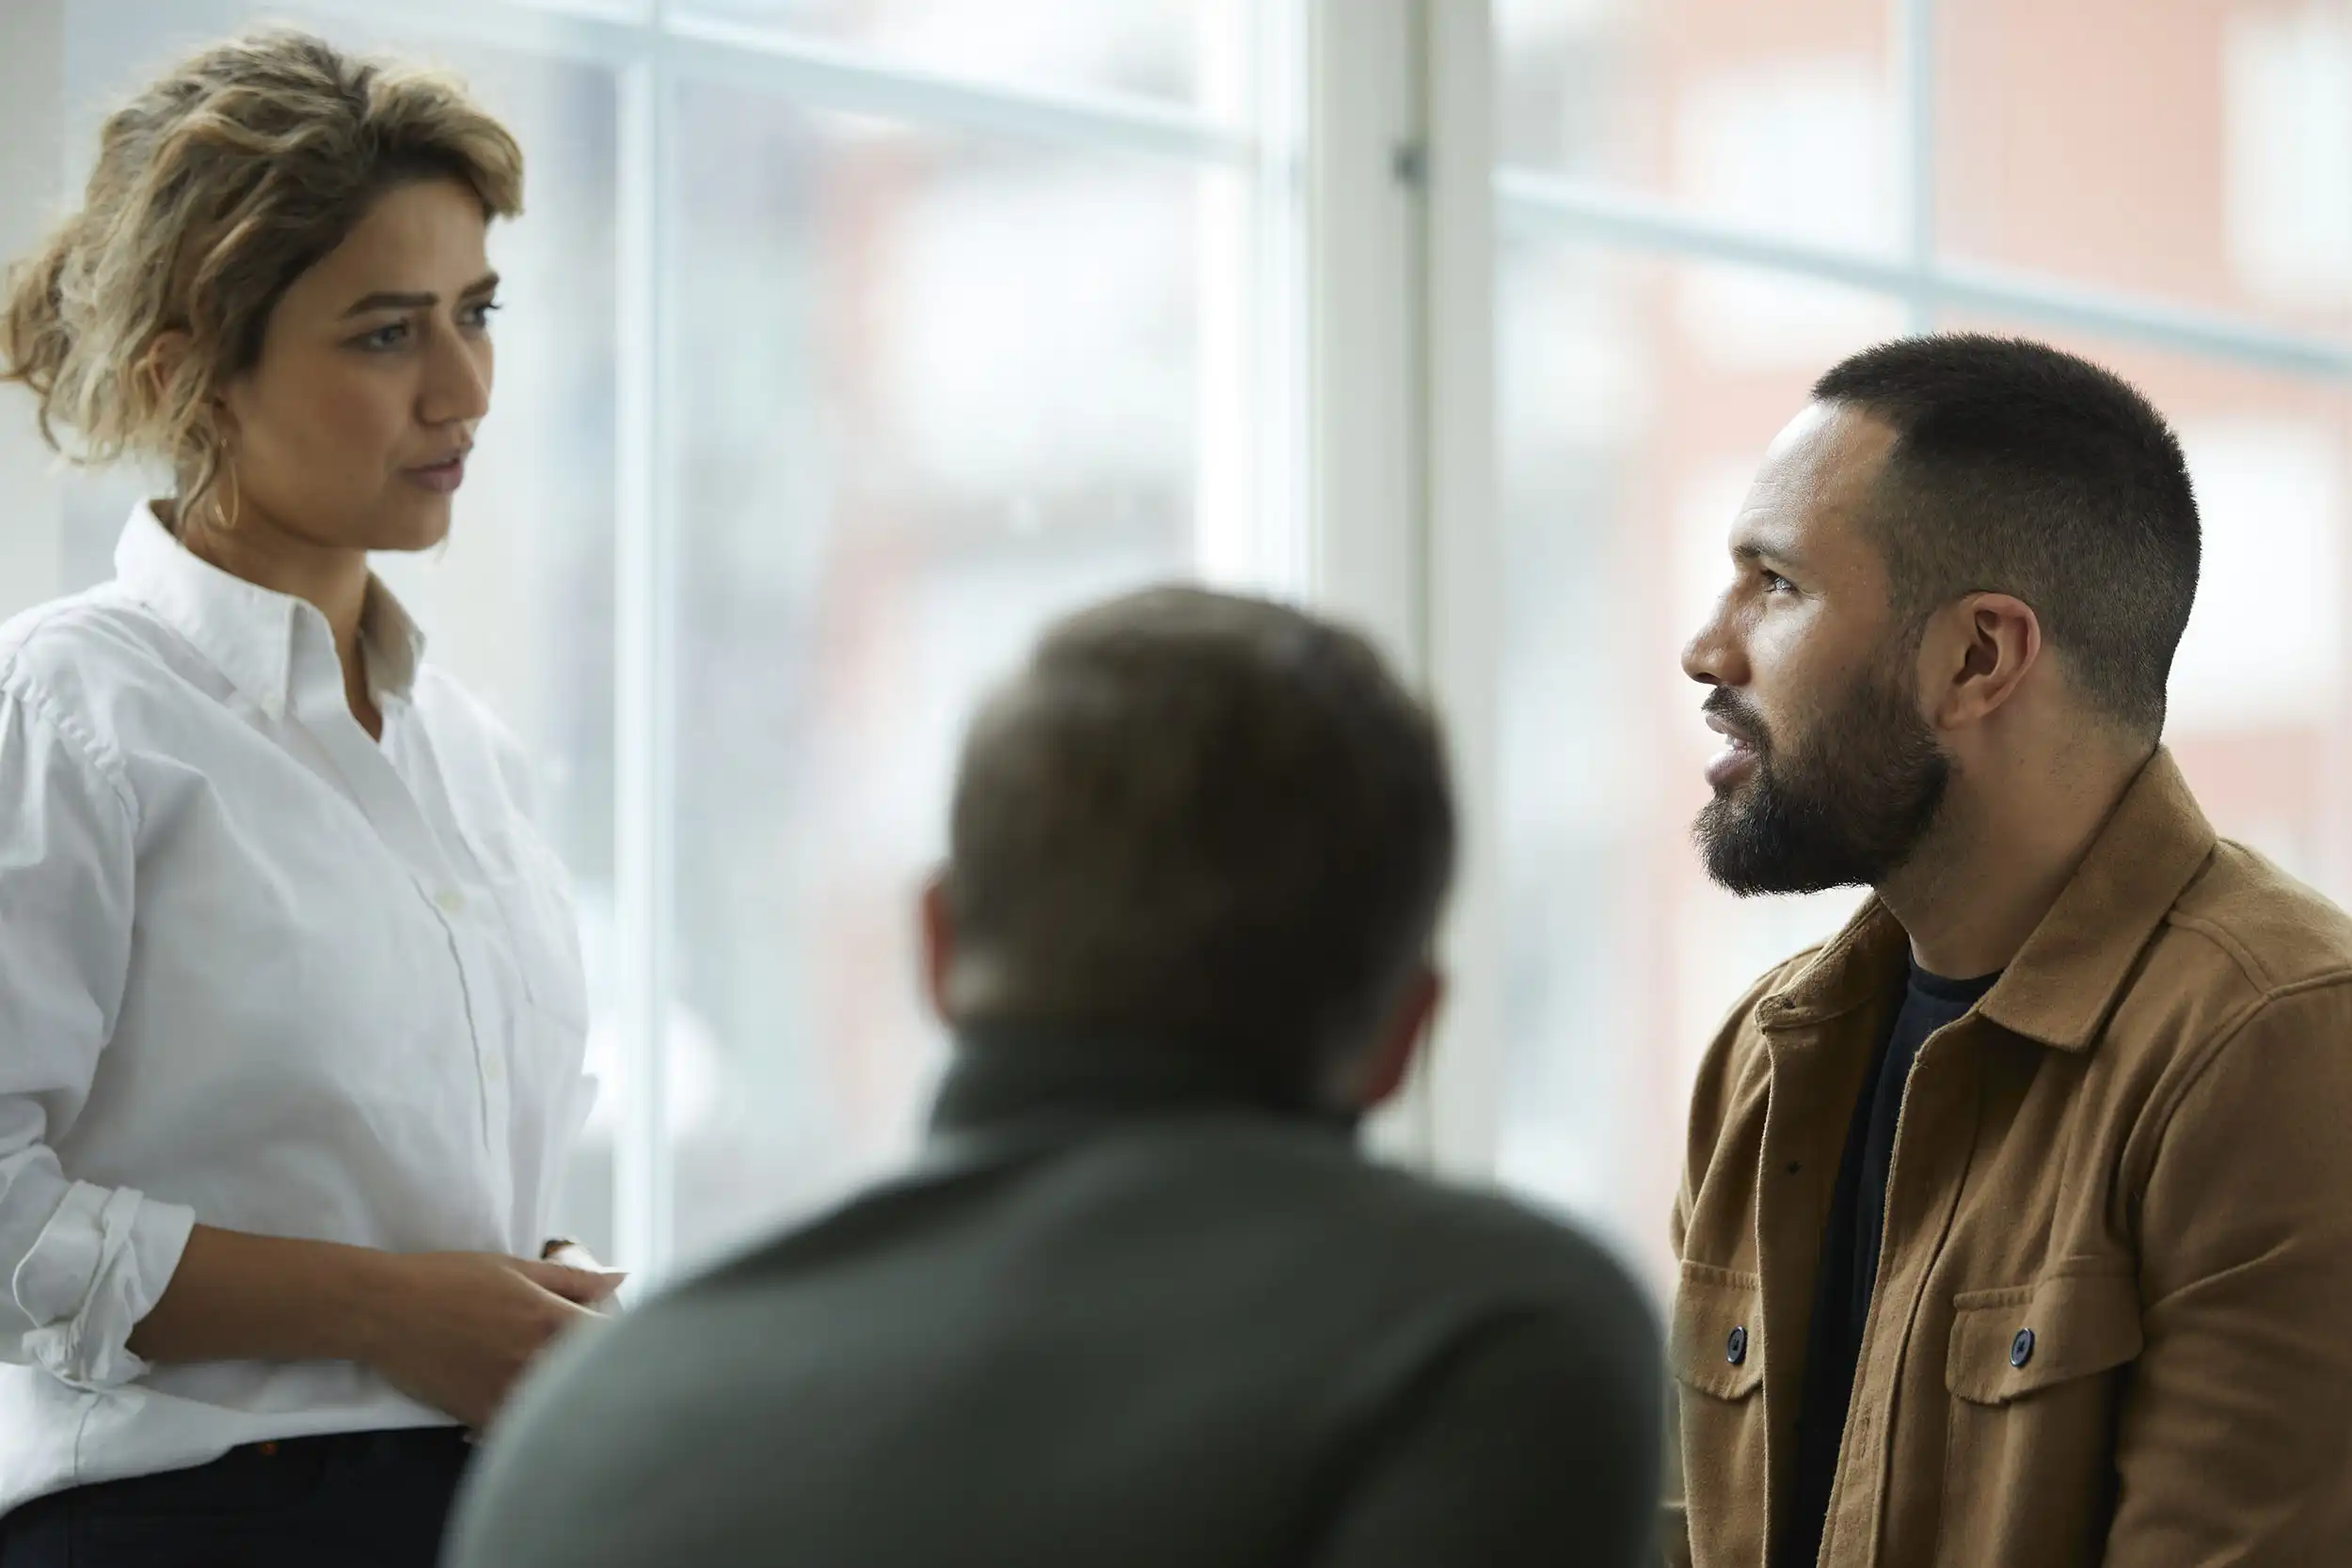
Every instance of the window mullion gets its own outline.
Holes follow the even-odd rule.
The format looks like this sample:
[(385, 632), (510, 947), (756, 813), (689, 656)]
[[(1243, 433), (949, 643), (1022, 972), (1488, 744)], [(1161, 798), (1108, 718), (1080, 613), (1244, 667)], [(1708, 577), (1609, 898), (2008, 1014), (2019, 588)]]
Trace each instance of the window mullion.
[(1375, 1125), (1377, 1145), (1415, 1163), (1479, 1172), (1489, 1168), (1501, 1040), (1493, 856), (1494, 552), (1491, 357), (1490, 34), (1486, 0), (1314, 0), (1311, 15), (1310, 199), (1311, 583), (1316, 603), (1363, 627), (1446, 709), (1464, 819), (1463, 872), (1442, 947), (1454, 985), (1437, 1047), (1403, 1102)]
[(673, 464), (668, 445), (664, 252), (672, 207), (666, 153), (669, 85), (659, 50), (650, 50), (621, 71), (617, 232), (619, 247), (618, 422), (615, 693), (615, 845), (622, 1083), (606, 1087), (620, 1106), (615, 1159), (616, 1243), (621, 1259), (643, 1284), (658, 1278), (670, 1263), (673, 1153), (667, 1136), (667, 1021), (671, 1014), (671, 889), (674, 881), (675, 559)]
[(1912, 331), (1931, 331), (1938, 312), (1933, 282), (1936, 261), (1938, 188), (1936, 0), (1899, 0), (1899, 46), (1905, 72), (1902, 145), (1905, 166), (1901, 175), (1906, 219), (1905, 245), (1914, 277), (1908, 300)]
[[(0, 257), (27, 256), (57, 212), (60, 198), (78, 170), (69, 172), (64, 65), (65, 0), (9, 0), (0, 35), (0, 143), (9, 153), (0, 164)], [(27, 403), (10, 397), (0, 408), (0, 481), (8, 498), (8, 518), (0, 535), (0, 614), (12, 614), (48, 596), (62, 579), (65, 522), (63, 494), (56, 465), (40, 441)]]
[(1501, 680), (1502, 571), (1494, 398), (1495, 277), (1491, 20), (1488, 0), (1425, 0), (1424, 348), (1422, 358), (1422, 422), (1425, 450), (1422, 541), (1426, 682), (1444, 713), (1462, 815), (1458, 880), (1441, 952), (1452, 986), (1428, 1078), (1429, 1154), (1435, 1165), (1455, 1174), (1484, 1177), (1493, 1172), (1505, 1053), (1503, 892), (1497, 828), (1501, 806), (1498, 705)]
[(1311, 592), (1319, 604), (1367, 627), (1416, 678), (1422, 673), (1423, 629), (1418, 585), (1424, 438), (1419, 419), (1421, 195), (1413, 169), (1422, 139), (1416, 0), (1311, 0), (1308, 158)]

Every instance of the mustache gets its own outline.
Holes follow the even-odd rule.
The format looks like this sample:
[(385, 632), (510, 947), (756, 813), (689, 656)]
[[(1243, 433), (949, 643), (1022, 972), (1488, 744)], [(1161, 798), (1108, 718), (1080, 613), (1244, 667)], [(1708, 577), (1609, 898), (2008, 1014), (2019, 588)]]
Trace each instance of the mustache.
[(1725, 687), (1715, 687), (1702, 705), (1702, 715), (1719, 720), (1725, 728), (1760, 752), (1770, 750), (1770, 732), (1761, 717), (1740, 694)]

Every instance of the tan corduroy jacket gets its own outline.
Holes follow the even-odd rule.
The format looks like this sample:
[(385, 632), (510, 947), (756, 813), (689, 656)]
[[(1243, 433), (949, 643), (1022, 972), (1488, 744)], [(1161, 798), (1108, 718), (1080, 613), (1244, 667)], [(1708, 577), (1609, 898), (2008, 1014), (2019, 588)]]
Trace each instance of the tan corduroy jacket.
[[(1820, 1560), (1827, 1568), (2352, 1568), (2352, 919), (2249, 850), (2216, 839), (2169, 754), (2159, 752), (2130, 789), (2053, 910), (1980, 1005), (1923, 1044), (1904, 1096), (1888, 1184), (1883, 1247)], [(1673, 1228), (1680, 1276), (1672, 1326), (1682, 1482), (1666, 1509), (1667, 1560), (1705, 1568), (1756, 1568), (1785, 1526), (1818, 1253), (1850, 1116), (1902, 983), (1908, 939), (1874, 900), (1839, 937), (1767, 976), (1736, 1011), (1701, 1068)]]

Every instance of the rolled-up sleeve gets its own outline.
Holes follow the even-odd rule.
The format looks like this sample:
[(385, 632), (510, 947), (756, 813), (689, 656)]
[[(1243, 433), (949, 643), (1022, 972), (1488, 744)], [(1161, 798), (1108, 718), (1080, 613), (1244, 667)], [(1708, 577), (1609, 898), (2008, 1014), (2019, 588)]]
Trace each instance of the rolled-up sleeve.
[(120, 1003), (132, 943), (135, 823), (128, 788), (100, 763), (96, 745), (53, 720), (37, 698), (0, 685), (0, 1359), (36, 1366), (77, 1388), (101, 1388), (127, 1383), (147, 1370), (127, 1341), (167, 1285), (194, 1223), (193, 1212), (124, 1187), (109, 1188), (72, 1179), (52, 1146), (66, 1135), (84, 1107)]

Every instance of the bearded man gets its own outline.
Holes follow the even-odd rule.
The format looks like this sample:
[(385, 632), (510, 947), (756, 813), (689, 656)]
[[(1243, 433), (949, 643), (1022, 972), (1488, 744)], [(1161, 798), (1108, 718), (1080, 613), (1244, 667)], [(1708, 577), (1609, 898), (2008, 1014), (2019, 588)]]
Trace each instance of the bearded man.
[(1680, 1479), (1667, 1503), (1668, 1560), (1708, 1568), (2285, 1568), (2352, 1561), (2352, 921), (2254, 852), (2216, 836), (2161, 740), (2169, 668), (2196, 594), (2201, 526), (2180, 444), (2153, 407), (2112, 373), (2043, 345), (1976, 335), (1883, 343), (1833, 369), (1772, 448), (1730, 534), (1732, 581), (1683, 657), (1724, 745), (1696, 832), (1710, 875), (1741, 895), (1866, 886), (1872, 894), (1841, 935), (1769, 973), (1738, 1006), (1701, 1067), (1672, 1230), (1680, 1271), (1673, 1333)]

